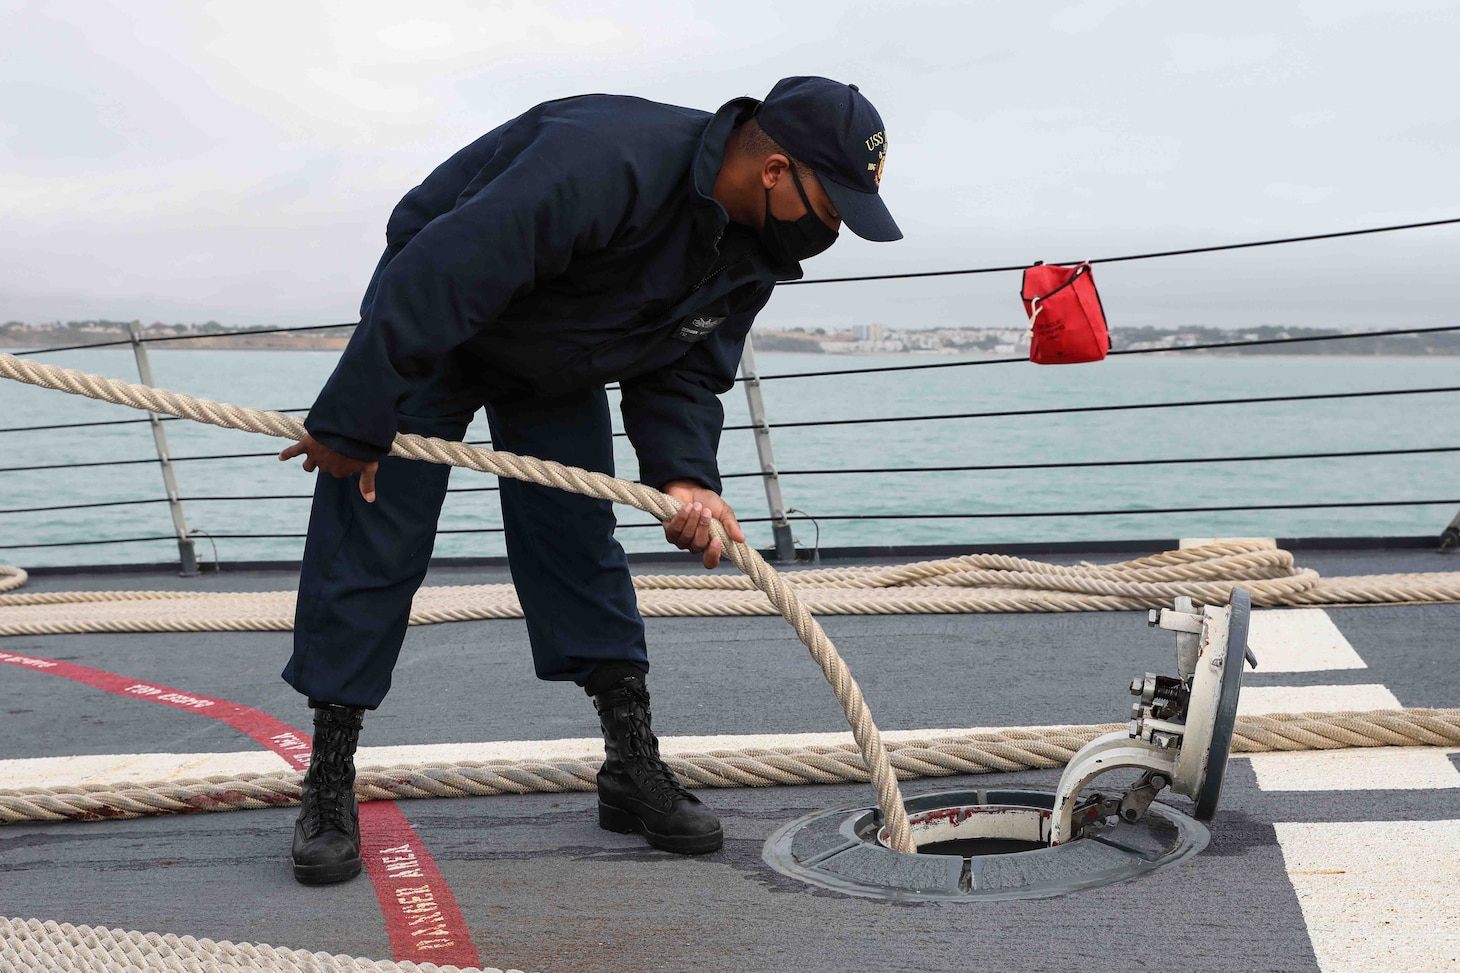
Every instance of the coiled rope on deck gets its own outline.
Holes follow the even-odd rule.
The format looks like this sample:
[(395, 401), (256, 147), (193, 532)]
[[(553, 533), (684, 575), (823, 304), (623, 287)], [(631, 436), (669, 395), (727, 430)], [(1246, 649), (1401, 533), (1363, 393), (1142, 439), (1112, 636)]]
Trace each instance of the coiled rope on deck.
[[(905, 806), (883, 744), (860, 689), (829, 638), (793, 591), (750, 545), (730, 540), (719, 521), (711, 520), (711, 534), (722, 542), (726, 556), (761, 590), (798, 634), (825, 676), (842, 708), (866, 765), (895, 850), (914, 852)], [(153, 412), (298, 441), (306, 434), (303, 421), (297, 417), (241, 407), (0, 354), (0, 377)], [(666, 522), (682, 507), (682, 502), (644, 485), (549, 461), (411, 434), (397, 434), (392, 446), (392, 455), (478, 470), (633, 506)]]
[(28, 578), (28, 573), (20, 568), (0, 564), (0, 593), (22, 586)]
[[(376, 960), (250, 943), (244, 943), (0, 916), (0, 973), (131, 973), (135, 971), (150, 973), (294, 973), (429, 973), (459, 969), (454, 966)], [(458, 971), (462, 973), (522, 973), (516, 969), (504, 971), (494, 967)]]
[[(0, 790), (0, 823), (71, 820), (93, 821), (144, 816), (264, 808), (297, 803), (302, 774), (293, 770), (274, 773), (245, 773), (145, 783), (99, 782), (53, 787)], [(1244, 754), (1396, 746), (1460, 746), (1460, 709), (1411, 709), (1358, 712), (1278, 714), (1240, 718), (1235, 727), (1231, 752)], [(601, 756), (579, 758), (442, 762), (359, 769), (355, 792), (361, 801), (592, 791)], [(1100, 735), (1128, 727), (1126, 723), (1101, 725), (994, 729), (887, 744), (889, 761), (899, 780), (1064, 767), (1080, 748)], [(666, 754), (665, 761), (691, 786), (724, 788), (867, 782), (866, 764), (854, 745), (821, 745)]]
[[(886, 567), (858, 567), (792, 571), (780, 576), (807, 611), (817, 615), (1125, 610), (1168, 606), (1175, 595), (1187, 595), (1205, 603), (1226, 604), (1235, 585), (1245, 588), (1259, 607), (1352, 604), (1410, 604), (1460, 601), (1460, 572), (1323, 578), (1311, 569), (1295, 567), (1293, 555), (1265, 540), (1236, 540), (1185, 549), (1114, 564), (1053, 565), (1004, 555), (981, 554)], [(97, 632), (286, 631), (292, 628), (295, 592), (73, 591), (0, 594), (0, 636)], [(641, 614), (661, 617), (781, 615), (783, 611), (747, 577), (721, 575), (644, 575), (634, 579)], [(522, 616), (522, 609), (511, 584), (425, 587), (417, 592), (409, 619), (413, 625)]]

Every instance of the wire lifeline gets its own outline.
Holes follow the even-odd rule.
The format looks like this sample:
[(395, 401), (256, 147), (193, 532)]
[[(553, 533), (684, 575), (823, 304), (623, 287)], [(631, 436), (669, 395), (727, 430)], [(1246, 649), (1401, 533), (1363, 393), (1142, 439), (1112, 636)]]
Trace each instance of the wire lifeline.
[[(1122, 460), (1111, 459), (1041, 463), (991, 464), (919, 467), (780, 470), (780, 476), (798, 475), (896, 474), (934, 472), (984, 472), (1158, 465), (1211, 464), (1237, 462), (1256, 462), (1435, 454), (1460, 452), (1460, 445), (1366, 450), (1232, 456), (1186, 457), (1152, 457)], [(42, 466), (0, 468), (0, 473), (71, 468), (86, 465), (133, 465), (157, 461), (153, 458), (88, 464), (65, 463)], [(171, 462), (248, 458), (273, 458), (273, 452), (173, 456)], [(760, 470), (722, 474), (722, 480), (764, 476)], [(479, 488), (448, 488), (448, 493), (495, 491), (495, 487)], [(222, 497), (202, 498), (184, 497), (184, 501), (208, 499), (261, 499), (261, 497)], [(468, 445), (490, 445), (489, 441), (470, 441)], [(0, 510), (0, 514), (23, 511)], [(28, 508), (24, 512), (36, 512)]]
[[(1293, 504), (1255, 504), (1170, 508), (1139, 508), (1104, 510), (1034, 511), (907, 514), (823, 514), (814, 519), (840, 522), (906, 520), (946, 520), (1042, 518), (1115, 516), (1137, 516), (1221, 512), (1248, 512), (1258, 510), (1293, 510), (1412, 507), (1419, 506), (1456, 506), (1460, 499), (1426, 499), (1419, 500), (1318, 502)], [(2, 545), (4, 550), (46, 549), (169, 541), (176, 541), (176, 535), (153, 535), (148, 536)], [(261, 539), (304, 539), (307, 535), (300, 533), (230, 533), (214, 532), (210, 536), (220, 539), (256, 540)], [(438, 528), (437, 535), (492, 534), (504, 532), (500, 527), (479, 528)], [(661, 527), (660, 521), (649, 523), (618, 523), (616, 530), (629, 530)], [(740, 524), (771, 523), (776, 519), (769, 517), (739, 517)], [(266, 498), (183, 498), (190, 501), (204, 502), (232, 499), (275, 499)], [(492, 488), (482, 488), (482, 491), (462, 490), (449, 492), (483, 492)], [(310, 499), (303, 496), (277, 499)]]
[[(1223, 399), (1185, 400), (1149, 403), (1123, 403), (1107, 405), (988, 411), (968, 413), (777, 422), (776, 429), (858, 425), (882, 423), (1018, 417), (1045, 415), (1131, 411), (1155, 409), (1258, 404), (1281, 402), (1355, 399), (1402, 395), (1440, 394), (1460, 392), (1460, 386), (1300, 394), (1296, 395), (1245, 397)], [(755, 429), (753, 425), (724, 426), (724, 432)]]
[[(1460, 331), (1460, 324), (1415, 328), (1250, 340), (1234, 342), (1210, 342), (1168, 347), (1112, 350), (1107, 357), (1158, 354), (1328, 341)], [(758, 376), (761, 381), (925, 370), (1003, 364), (1026, 363), (1029, 359), (1025, 357), (992, 358), (947, 362), (939, 362), (775, 374)]]
[[(934, 472), (984, 472), (1051, 469), (1096, 468), (1129, 466), (1194, 465), (1240, 462), (1253, 462), (1432, 454), (1460, 452), (1460, 446), (1442, 446), (1332, 452), (1200, 457), (1156, 457), (1120, 460), (1096, 460), (1041, 463), (997, 464), (946, 466), (814, 469), (799, 470), (777, 469), (778, 476), (805, 475), (900, 474)], [(742, 473), (721, 474), (722, 479), (757, 477), (764, 475), (758, 471)]]
[[(1236, 250), (1367, 235), (1455, 224), (1460, 223), (1460, 217), (1436, 220), (1255, 241), (1141, 253), (1084, 260), (1051, 261), (1046, 263), (1058, 266), (1073, 266), (1083, 263), (1102, 264)], [(965, 269), (837, 277), (785, 282), (802, 285), (972, 275), (1026, 270), (1029, 264), (1019, 264)]]
[[(1151, 515), (1270, 510), (1290, 510), (1427, 506), (1452, 506), (1460, 503), (1460, 499), (1443, 499), (1315, 502), (1288, 504), (1252, 504), (1157, 508), (1087, 509), (1060, 511), (1009, 511), (902, 514), (820, 514), (816, 519), (834, 521), (893, 520), (938, 520), (1081, 517)], [(741, 523), (766, 522), (772, 518), (740, 518)]]
[[(71, 462), (5, 467), (0, 467), (0, 473), (28, 472), (65, 469), (154, 464), (160, 461), (154, 456), (139, 458), (103, 461)], [(210, 461), (236, 459), (272, 458), (278, 454), (270, 452), (250, 452), (248, 453), (206, 454), (170, 457), (170, 462)], [(470, 442), (466, 445), (486, 445), (482, 442)]]
[[(1460, 331), (1460, 324), (1411, 328), (1247, 340), (1234, 342), (1205, 342), (1179, 346), (1112, 350), (1109, 357), (1171, 353), (1383, 337), (1419, 335)], [(758, 376), (760, 381), (967, 367), (1028, 362), (1027, 356), (959, 361), (772, 374)], [(0, 433), (36, 431), (148, 422), (150, 420), (118, 420), (110, 421), (54, 424), (23, 427), (0, 428)], [(96, 348), (133, 343), (127, 340), (39, 349), (21, 353), (19, 357), (31, 357), (38, 354)], [(306, 331), (342, 327), (346, 325), (325, 325), (274, 329), (274, 332)], [(241, 330), (199, 337), (221, 337), (269, 333)], [(307, 407), (271, 410), (282, 412), (309, 412)], [(144, 342), (163, 340), (186, 340), (182, 338), (143, 338)], [(620, 387), (611, 383), (606, 389), (616, 390)], [(733, 381), (738, 385), (744, 379), (737, 377)], [(174, 421), (172, 417), (161, 421)]]
[[(176, 534), (134, 537), (4, 545), (4, 550), (43, 549), (169, 541), (176, 542)], [(233, 533), (213, 532), (209, 535), (216, 539), (303, 539), (308, 535), (301, 533)], [(440, 528), (435, 532), (439, 535), (495, 533), (502, 533), (504, 528), (496, 527), (482, 528)], [(661, 526), (659, 521), (651, 523), (621, 523), (616, 526), (617, 530), (638, 529)], [(267, 498), (182, 498), (187, 502), (206, 502), (210, 500), (239, 499), (271, 499)], [(772, 518), (738, 518), (740, 523), (770, 522)], [(308, 497), (291, 498), (286, 499), (313, 499)], [(464, 490), (447, 492), (473, 492)]]
[[(199, 340), (228, 337), (297, 332), (305, 332), (357, 326), (358, 322), (306, 326), (259, 329), (242, 329), (202, 334), (144, 337), (139, 340), (144, 343)], [(133, 344), (133, 339), (127, 339), (36, 349), (20, 353), (22, 358), (35, 355)]]
[[(864, 758), (889, 832), (891, 846), (906, 853), (914, 850), (904, 802), (879, 732), (858, 684), (819, 623), (800, 603), (798, 597), (752, 546), (731, 540), (718, 520), (711, 520), (711, 531), (733, 564), (753, 580), (796, 631), (824, 675), (840, 703)], [(214, 425), (267, 434), (298, 441), (305, 435), (304, 423), (296, 417), (235, 406), (0, 354), (0, 377), (155, 412), (179, 416)], [(397, 434), (391, 450), (393, 455), (462, 467), (528, 481), (633, 506), (666, 522), (683, 506), (681, 502), (644, 485), (552, 462), (409, 434)]]
[[(23, 472), (60, 469), (132, 465), (140, 465), (160, 462), (155, 456), (150, 458), (86, 462), (70, 462), (64, 463), (0, 468), (0, 473)], [(234, 459), (273, 458), (278, 454), (271, 452), (251, 453), (207, 454), (170, 457), (170, 462), (210, 461)], [(483, 445), (487, 443), (474, 442), (467, 445)], [(447, 492), (463, 492), (458, 490), (450, 490)]]
[[(1460, 387), (1444, 387), (1395, 389), (1200, 400), (1065, 407), (1042, 409), (990, 411), (969, 413), (779, 422), (777, 428), (790, 428), (870, 424), (874, 423), (1017, 417), (1036, 415), (1087, 413), (1171, 408), (1258, 404), (1294, 401), (1309, 401), (1460, 392)], [(84, 467), (156, 463), (155, 458), (37, 465), (0, 468), (0, 473)], [(265, 457), (273, 454), (259, 453), (239, 453), (175, 457), (172, 462)], [(53, 427), (18, 427), (11, 429), (0, 429), (0, 433), (35, 429), (70, 428), (67, 424)], [(748, 425), (724, 426), (725, 431), (741, 431), (756, 428)], [(466, 445), (486, 445), (490, 440), (470, 441)], [(843, 374), (839, 372), (808, 373), (808, 375)], [(995, 363), (987, 362), (952, 363), (956, 365)], [(879, 371), (892, 369), (864, 369), (854, 371)], [(627, 436), (622, 432), (614, 432), (616, 438)], [(288, 412), (307, 412), (307, 409), (293, 409)], [(946, 367), (941, 365), (908, 367)], [(797, 374), (779, 377), (802, 377)], [(269, 415), (281, 414), (270, 410)], [(100, 425), (104, 423), (75, 425)]]
[[(0, 434), (18, 432), (48, 431), (69, 429), (142, 424), (150, 424), (151, 419), (134, 419), (132, 420), (113, 420), (50, 424), (0, 428)], [(284, 413), (308, 413), (308, 407), (269, 410)], [(176, 417), (159, 417), (158, 421), (164, 422), (183, 421)]]
[[(1082, 263), (1101, 264), (1236, 250), (1333, 239), (1440, 226), (1460, 223), (1460, 217), (1435, 220), (1245, 242), (1168, 250), (1082, 260), (1049, 262), (1058, 266), (1071, 266)], [(1027, 263), (952, 270), (851, 276), (782, 282), (787, 286), (955, 276), (1021, 271), (1027, 269)], [(183, 341), (227, 337), (322, 330), (357, 326), (358, 321), (321, 325), (259, 329), (241, 329), (203, 334), (147, 337), (140, 339), (145, 342)], [(133, 344), (132, 338), (31, 350), (21, 353), (24, 358), (40, 354)]]
[(72, 504), (19, 508), (10, 508), (0, 509), (0, 515), (26, 514), (112, 507), (141, 505), (168, 502), (170, 498), (165, 497)]
[[(1430, 455), (1460, 452), (1460, 445), (1390, 449), (1240, 456), (1153, 458), (1038, 463), (919, 467), (780, 470), (779, 476), (902, 474), (934, 472), (990, 472), (1001, 471), (1229, 463), (1413, 455)], [(0, 508), (0, 515), (63, 511), (167, 502), (167, 497), (21, 508)], [(312, 495), (249, 495), (245, 496), (183, 496), (182, 502), (213, 502), (312, 499)], [(1215, 510), (1253, 509), (1244, 506), (1221, 508), (1173, 508), (1158, 510), (1138, 509), (1101, 512), (1109, 515), (1178, 512), (1211, 512)], [(172, 457), (173, 463), (183, 459), (249, 458), (272, 458), (273, 452), (203, 457)], [(1003, 516), (1085, 516), (1087, 511), (1010, 513)], [(447, 494), (497, 492), (498, 487), (448, 488)], [(722, 479), (762, 477), (762, 471), (722, 474)], [(1429, 501), (1386, 501), (1369, 503), (1376, 506), (1429, 504)], [(835, 519), (885, 519), (883, 515), (828, 515)], [(742, 518), (741, 522), (769, 521), (773, 518)], [(1311, 505), (1285, 505), (1283, 509), (1306, 508)], [(1444, 500), (1433, 504), (1447, 504), (1453, 501)], [(983, 513), (968, 516), (990, 516)], [(249, 535), (218, 535), (240, 537)]]
[[(1453, 506), (1460, 503), (1460, 499), (1436, 499), (1431, 500), (1362, 501), (1322, 502), (1294, 504), (1257, 504), (1172, 508), (1133, 508), (1129, 509), (1050, 511), (902, 514), (823, 514), (814, 519), (840, 522), (906, 520), (1000, 519), (1160, 515), (1220, 512), (1247, 512), (1257, 510), (1289, 510)], [(176, 541), (176, 535), (152, 535), (148, 536), (2, 545), (4, 550), (45, 549), (168, 541)], [(231, 533), (215, 532), (210, 536), (220, 539), (304, 539), (307, 535), (300, 533)], [(503, 527), (479, 528), (438, 528), (437, 535), (484, 534), (503, 533)], [(642, 529), (662, 526), (656, 521), (651, 523), (618, 523), (616, 530)], [(737, 522), (744, 524), (775, 522), (772, 517), (739, 517)], [(276, 498), (183, 498), (188, 501), (204, 502), (231, 499), (276, 499)], [(301, 496), (277, 499), (309, 499)], [(99, 504), (79, 506), (109, 506)]]
[[(1460, 218), (1445, 219), (1271, 239), (1098, 258), (1088, 260), (1049, 262), (1059, 266), (1072, 266), (1080, 263), (1101, 264), (1217, 252), (1333, 239), (1440, 226), (1460, 223)], [(1028, 268), (1027, 263), (952, 270), (838, 277), (783, 282), (786, 286), (967, 275), (1021, 271)], [(242, 329), (204, 334), (150, 337), (141, 339), (146, 342), (182, 341), (226, 337), (323, 330), (356, 326), (358, 321), (321, 325), (264, 329)], [(131, 338), (113, 341), (39, 349), (22, 353), (23, 358), (45, 353), (132, 344)]]
[[(168, 497), (138, 499), (20, 508), (10, 508), (0, 509), (0, 515), (66, 511), (80, 509), (89, 509), (168, 502)], [(179, 499), (187, 503), (275, 500), (312, 500), (312, 495), (297, 494), (291, 495), (197, 496), (184, 496)], [(499, 487), (481, 487), (477, 488), (448, 488), (447, 493), (470, 493), (497, 492)], [(261, 457), (271, 457), (276, 454), (257, 454)]]

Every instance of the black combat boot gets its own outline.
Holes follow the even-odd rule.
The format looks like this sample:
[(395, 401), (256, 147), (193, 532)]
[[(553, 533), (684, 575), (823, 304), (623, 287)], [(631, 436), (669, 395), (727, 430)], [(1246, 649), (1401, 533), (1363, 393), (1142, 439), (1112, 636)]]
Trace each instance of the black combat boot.
[(316, 704), (314, 710), (314, 735), (310, 766), (302, 783), (300, 812), (296, 822), (292, 850), (295, 880), (308, 885), (330, 884), (347, 880), (359, 875), (362, 867), (357, 804), (353, 791), (355, 776), (354, 757), (363, 720), (364, 709), (330, 704)]
[(597, 775), (600, 826), (607, 830), (624, 833), (641, 832), (654, 848), (685, 854), (701, 854), (720, 850), (724, 841), (719, 819), (682, 785), (660, 757), (658, 741), (651, 728), (650, 698), (641, 673), (622, 676), (594, 697), (605, 741), (606, 761)]

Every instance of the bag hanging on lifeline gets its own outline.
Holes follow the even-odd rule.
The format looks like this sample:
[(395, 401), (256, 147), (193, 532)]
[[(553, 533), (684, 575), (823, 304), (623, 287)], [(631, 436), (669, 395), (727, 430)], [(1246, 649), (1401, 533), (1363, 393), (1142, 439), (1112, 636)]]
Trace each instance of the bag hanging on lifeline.
[(1088, 261), (1073, 267), (1049, 265), (1039, 262), (1024, 271), (1021, 295), (1031, 327), (1030, 361), (1039, 364), (1059, 364), (1092, 362), (1104, 359), (1111, 347), (1106, 321)]

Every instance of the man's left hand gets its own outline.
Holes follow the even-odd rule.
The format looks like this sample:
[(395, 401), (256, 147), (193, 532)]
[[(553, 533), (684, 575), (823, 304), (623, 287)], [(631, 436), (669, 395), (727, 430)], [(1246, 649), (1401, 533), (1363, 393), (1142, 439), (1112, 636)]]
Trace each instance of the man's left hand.
[(712, 569), (718, 565), (723, 552), (722, 541), (710, 537), (710, 522), (718, 519), (733, 541), (744, 543), (745, 537), (730, 506), (716, 493), (690, 480), (676, 480), (664, 486), (663, 492), (683, 502), (684, 506), (664, 525), (666, 540), (682, 549), (702, 554), (705, 568)]

